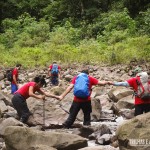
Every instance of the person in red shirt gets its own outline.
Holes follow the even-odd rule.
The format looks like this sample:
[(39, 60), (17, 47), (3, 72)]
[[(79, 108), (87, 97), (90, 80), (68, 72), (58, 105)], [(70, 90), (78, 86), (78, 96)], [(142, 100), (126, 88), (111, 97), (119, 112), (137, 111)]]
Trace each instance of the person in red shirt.
[(13, 69), (12, 73), (13, 79), (11, 83), (11, 94), (15, 94), (13, 93), (18, 90), (18, 79), (19, 71), (22, 65), (21, 64), (17, 64), (15, 68)]
[(58, 62), (53, 62), (53, 64), (49, 66), (48, 73), (49, 78), (50, 76), (50, 80), (52, 84), (53, 85), (58, 85), (60, 76), (60, 72), (61, 68), (57, 63)]
[(12, 73), (13, 79), (11, 83), (11, 94), (15, 94), (13, 93), (16, 92), (18, 89), (18, 74), (20, 69), (22, 65), (21, 64), (17, 64), (15, 68), (13, 69)]
[[(84, 69), (83, 68), (82, 73), (84, 73), (88, 75), (89, 83), (89, 89), (88, 87), (89, 96), (85, 98), (80, 98), (74, 95), (74, 99), (71, 106), (70, 111), (70, 113), (67, 119), (63, 124), (64, 128), (70, 128), (74, 122), (78, 113), (80, 109), (82, 109), (84, 116), (84, 120), (83, 125), (90, 125), (91, 123), (91, 117), (90, 115), (92, 111), (91, 101), (91, 97), (90, 96), (92, 92), (91, 88), (92, 88), (93, 85), (106, 85), (107, 83), (107, 81), (100, 81), (95, 78), (91, 76), (89, 76), (89, 73), (88, 69)], [(76, 75), (72, 80), (71, 84), (68, 87), (59, 97), (60, 101), (61, 100), (74, 88), (75, 88), (75, 85), (77, 77)]]
[(150, 96), (147, 100), (143, 100), (141, 97), (143, 92), (141, 88), (140, 92), (139, 94), (139, 89), (141, 86), (140, 84), (142, 83), (142, 87), (145, 83), (149, 86), (147, 86), (148, 90), (147, 88), (148, 91), (147, 91), (150, 95), (150, 82), (148, 78), (149, 78), (147, 73), (145, 72), (141, 72), (137, 74), (136, 77), (131, 78), (128, 80), (124, 82), (110, 82), (108, 83), (115, 86), (119, 86), (132, 87), (132, 88), (135, 92), (135, 114), (134, 114), (135, 116), (145, 113), (150, 112)]
[[(46, 83), (45, 79), (43, 77), (39, 76), (35, 77), (33, 82), (29, 82), (24, 85), (15, 92), (13, 97), (12, 98), (12, 103), (18, 114), (19, 118), (21, 122), (26, 123), (28, 119), (31, 114), (31, 113), (28, 108), (26, 101), (29, 97), (33, 97), (37, 99), (40, 99), (44, 101), (45, 100), (45, 96), (50, 97), (57, 98), (58, 100), (58, 96), (52, 94), (46, 93), (41, 89)], [(42, 95), (39, 95), (35, 94), (35, 92), (37, 92)]]

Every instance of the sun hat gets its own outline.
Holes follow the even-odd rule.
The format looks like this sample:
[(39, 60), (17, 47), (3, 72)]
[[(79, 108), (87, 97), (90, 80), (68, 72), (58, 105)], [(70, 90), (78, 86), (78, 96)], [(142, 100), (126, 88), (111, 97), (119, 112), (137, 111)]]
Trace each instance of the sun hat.
[(140, 77), (141, 82), (144, 83), (148, 82), (148, 76), (147, 72), (141, 72), (136, 75), (139, 77)]

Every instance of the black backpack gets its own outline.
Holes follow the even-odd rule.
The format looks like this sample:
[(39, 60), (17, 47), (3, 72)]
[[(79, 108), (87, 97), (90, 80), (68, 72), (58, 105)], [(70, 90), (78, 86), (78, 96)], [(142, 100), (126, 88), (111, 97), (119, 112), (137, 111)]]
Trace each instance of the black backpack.
[(6, 77), (8, 81), (12, 82), (13, 80), (13, 73), (12, 75), (13, 70), (7, 70), (6, 73)]

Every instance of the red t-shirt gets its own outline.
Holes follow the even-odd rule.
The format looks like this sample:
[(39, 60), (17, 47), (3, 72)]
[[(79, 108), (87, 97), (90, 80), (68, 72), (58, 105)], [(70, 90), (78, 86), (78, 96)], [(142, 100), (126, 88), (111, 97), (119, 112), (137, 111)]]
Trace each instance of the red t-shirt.
[[(93, 85), (97, 85), (98, 84), (98, 80), (95, 78), (91, 76), (89, 76), (89, 86), (90, 94), (91, 96), (92, 90), (91, 89)], [(86, 101), (82, 99), (75, 96), (74, 97), (74, 101), (79, 102), (84, 102)], [(75, 81), (77, 77), (76, 75), (72, 80), (72, 82), (70, 83), (75, 84)], [(91, 97), (90, 96), (86, 99), (89, 101), (91, 100)]]
[[(13, 77), (15, 75), (17, 81), (18, 79), (18, 69), (16, 68), (15, 67), (13, 71), (12, 72)], [(12, 84), (15, 84), (14, 80), (13, 79)]]
[[(135, 77), (137, 78), (132, 78), (126, 81), (129, 83), (130, 87), (132, 87), (136, 92), (138, 87), (138, 86), (136, 82), (136, 79), (140, 80), (139, 79), (139, 77)], [(150, 98), (148, 101), (144, 101), (140, 98), (135, 96), (135, 105), (141, 104), (150, 103)], [(150, 85), (150, 80), (149, 83)]]
[(30, 97), (29, 94), (29, 87), (31, 86), (35, 87), (33, 89), (33, 93), (34, 93), (40, 89), (34, 86), (37, 84), (34, 82), (29, 82), (27, 83), (17, 90), (15, 93), (19, 93), (21, 95), (26, 99)]
[[(52, 69), (53, 65), (51, 65), (49, 66), (50, 70)], [(61, 68), (58, 64), (58, 70), (62, 69)]]

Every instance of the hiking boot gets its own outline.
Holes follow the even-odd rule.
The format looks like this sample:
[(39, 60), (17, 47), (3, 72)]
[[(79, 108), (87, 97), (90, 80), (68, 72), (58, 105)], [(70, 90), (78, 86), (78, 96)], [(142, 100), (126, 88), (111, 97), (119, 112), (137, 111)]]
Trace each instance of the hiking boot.
[(21, 118), (20, 121), (20, 122), (25, 123), (26, 123), (26, 119)]
[(89, 121), (88, 122), (84, 122), (83, 125), (88, 126), (92, 125), (91, 124)]
[(69, 129), (71, 127), (69, 126), (65, 123), (62, 124), (62, 125), (64, 129)]

